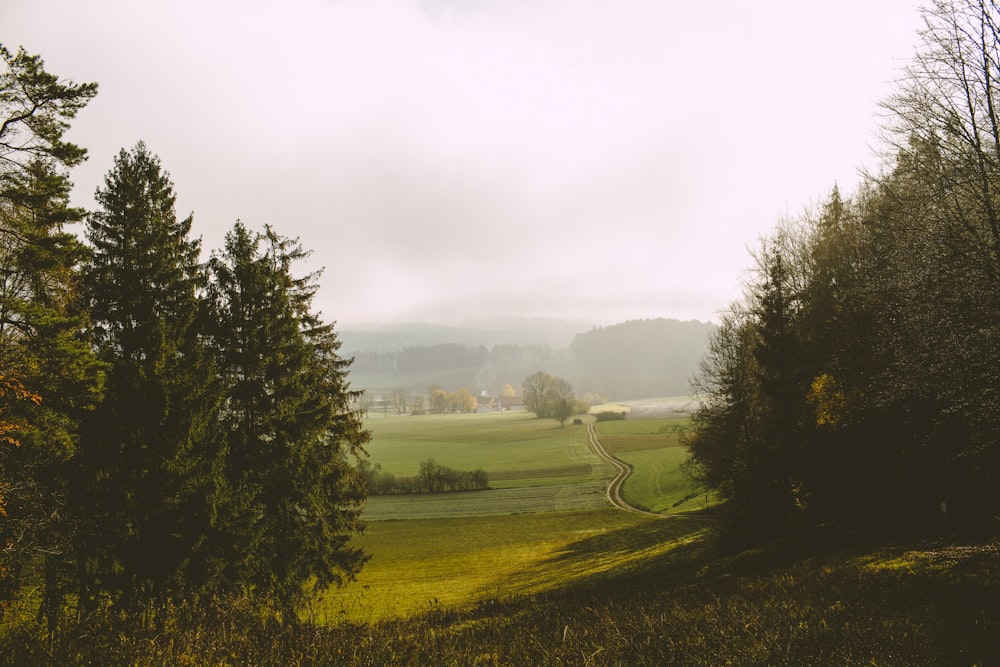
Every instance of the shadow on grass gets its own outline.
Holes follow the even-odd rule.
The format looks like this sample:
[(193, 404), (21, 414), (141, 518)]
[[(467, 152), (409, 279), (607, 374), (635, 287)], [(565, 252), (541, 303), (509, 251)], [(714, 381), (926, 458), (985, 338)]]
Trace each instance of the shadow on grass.
[(569, 544), (514, 578), (517, 589), (541, 590), (547, 596), (579, 595), (611, 588), (621, 589), (656, 578), (661, 581), (692, 577), (717, 551), (715, 523), (711, 516), (686, 515), (682, 517), (639, 519), (634, 525), (585, 536)]

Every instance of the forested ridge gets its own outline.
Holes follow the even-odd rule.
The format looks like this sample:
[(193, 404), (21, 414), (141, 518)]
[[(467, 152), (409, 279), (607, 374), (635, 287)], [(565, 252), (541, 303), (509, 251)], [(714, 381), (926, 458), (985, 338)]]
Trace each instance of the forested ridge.
[(556, 351), (544, 344), (517, 345), (513, 344), (496, 344), (487, 349), (485, 345), (473, 346), (460, 343), (436, 343), (425, 345), (408, 345), (397, 351), (356, 351), (351, 354), (354, 359), (352, 368), (358, 372), (391, 371), (403, 373), (478, 368), (489, 365), (507, 366), (546, 362), (560, 358)]
[(897, 92), (885, 102), (886, 165), (849, 197), (834, 187), (820, 207), (783, 222), (759, 244), (743, 298), (730, 306), (712, 338), (695, 384), (702, 402), (688, 439), (694, 473), (725, 496), (733, 529), (746, 533), (781, 532), (799, 526), (834, 521), (855, 525), (928, 527), (978, 525), (1000, 513), (1000, 124), (1000, 10), (993, 2), (934, 2), (925, 11), (920, 50), (908, 68)]
[(697, 369), (698, 360), (706, 350), (705, 341), (714, 328), (711, 323), (660, 318), (629, 321), (606, 327), (596, 327), (575, 337), (570, 347), (575, 364), (575, 383), (584, 392), (601, 393), (616, 400), (652, 397), (686, 395), (690, 390), (690, 378)]

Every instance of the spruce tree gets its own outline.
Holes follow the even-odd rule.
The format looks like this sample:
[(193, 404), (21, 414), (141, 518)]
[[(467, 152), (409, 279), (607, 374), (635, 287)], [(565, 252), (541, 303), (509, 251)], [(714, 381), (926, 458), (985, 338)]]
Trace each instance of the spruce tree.
[(756, 339), (753, 353), (755, 364), (759, 429), (753, 482), (748, 486), (747, 509), (758, 514), (760, 518), (771, 524), (783, 522), (795, 503), (796, 488), (800, 483), (798, 417), (801, 413), (799, 402), (806, 394), (801, 388), (799, 363), (801, 359), (795, 328), (797, 297), (792, 288), (791, 270), (787, 252), (777, 242), (764, 249), (759, 260), (760, 281), (752, 294), (756, 324)]
[(288, 610), (301, 599), (307, 581), (321, 588), (353, 577), (365, 559), (361, 551), (348, 545), (350, 534), (360, 530), (359, 511), (364, 492), (356, 469), (369, 435), (350, 406), (357, 393), (349, 390), (347, 372), (349, 362), (337, 354), (340, 344), (331, 326), (310, 309), (316, 288), (315, 273), (298, 278), (292, 276), (292, 265), (306, 256), (298, 242), (280, 236), (269, 227), (257, 235), (238, 222), (227, 236), (224, 250), (213, 255), (211, 292), (214, 311), (211, 341), (226, 389), (220, 423), (224, 446), (224, 490), (220, 495), (212, 546), (213, 561), (220, 571), (214, 579), (231, 592), (252, 591)]
[(140, 142), (131, 151), (121, 150), (96, 197), (99, 209), (88, 217), (87, 236), (94, 250), (86, 275), (95, 344), (109, 368), (104, 401), (85, 427), (82, 456), (87, 483), (80, 488), (79, 505), (90, 523), (78, 546), (83, 601), (102, 590), (126, 607), (148, 600), (157, 601), (184, 592), (192, 586), (186, 572), (197, 555), (207, 530), (212, 465), (216, 457), (209, 438), (217, 401), (217, 382), (200, 336), (205, 270), (199, 262), (200, 242), (189, 238), (193, 217), (177, 219), (173, 185), (157, 158)]

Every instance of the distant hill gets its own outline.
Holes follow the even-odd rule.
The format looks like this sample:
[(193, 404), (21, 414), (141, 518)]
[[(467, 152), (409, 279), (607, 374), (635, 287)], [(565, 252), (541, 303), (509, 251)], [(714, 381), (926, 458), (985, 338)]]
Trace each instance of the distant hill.
[(715, 326), (710, 323), (657, 318), (631, 321), (602, 328), (596, 327), (575, 337), (570, 346), (571, 356), (575, 366), (575, 376), (571, 379), (578, 395), (589, 393), (604, 393), (617, 400), (662, 396), (684, 395), (689, 392), (689, 381), (706, 349), (707, 338)]
[(538, 369), (570, 380), (578, 397), (600, 396), (613, 400), (688, 394), (689, 380), (705, 350), (707, 338), (714, 324), (662, 318), (630, 321), (605, 327), (590, 327), (577, 323), (546, 319), (482, 322), (502, 326), (495, 328), (418, 323), (365, 325), (340, 331), (343, 355), (355, 358), (351, 373), (352, 387), (378, 394), (400, 389), (410, 393), (424, 393), (431, 384), (452, 392), (463, 387), (477, 394), (498, 395), (506, 383), (518, 388), (523, 379)]
[(343, 352), (348, 355), (358, 352), (389, 352), (420, 345), (428, 346), (444, 343), (454, 343), (473, 347), (484, 346), (489, 348), (495, 345), (548, 345), (556, 349), (567, 348), (576, 334), (588, 327), (586, 323), (544, 318), (505, 318), (503, 319), (481, 320), (461, 326), (419, 322), (403, 323), (369, 323), (338, 328)]

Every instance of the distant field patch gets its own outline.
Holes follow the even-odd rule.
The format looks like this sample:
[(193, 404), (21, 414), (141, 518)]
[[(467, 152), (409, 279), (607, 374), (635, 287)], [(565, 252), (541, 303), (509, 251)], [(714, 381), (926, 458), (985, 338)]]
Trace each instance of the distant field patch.
[(433, 458), (442, 465), (461, 470), (481, 468), (501, 482), (510, 474), (515, 479), (525, 479), (534, 470), (541, 476), (552, 476), (551, 471), (572, 467), (582, 473), (584, 467), (595, 466), (603, 472), (600, 461), (588, 448), (585, 427), (570, 425), (562, 427), (553, 419), (537, 419), (532, 413), (520, 411), (479, 414), (454, 414), (390, 417), (369, 417), (364, 424), (374, 435), (368, 447), (371, 462), (380, 464), (383, 471), (398, 475), (414, 475), (423, 459)]
[(603, 491), (611, 469), (589, 449), (585, 427), (568, 425), (561, 428), (557, 421), (538, 419), (528, 412), (500, 412), (502, 413), (372, 417), (364, 423), (374, 434), (368, 448), (371, 464), (380, 464), (382, 471), (402, 476), (416, 474), (421, 461), (432, 458), (439, 464), (457, 469), (483, 469), (489, 476), (491, 490), (456, 493), (369, 497), (363, 517), (367, 520), (404, 519), (584, 510), (606, 507)]
[(622, 494), (625, 500), (631, 504), (656, 512), (672, 513), (704, 509), (707, 503), (714, 504), (713, 498), (708, 496), (681, 471), (680, 467), (687, 457), (687, 451), (678, 447), (639, 450), (616, 454), (618, 458), (632, 466), (633, 472), (623, 487)]
[(603, 403), (603, 404), (592, 406), (590, 410), (590, 414), (597, 414), (603, 412), (615, 412), (619, 413), (623, 412), (627, 413), (631, 411), (631, 407), (623, 404), (611, 403)]
[(680, 436), (681, 430), (689, 424), (689, 418), (672, 418), (670, 419), (657, 419), (627, 420), (608, 422), (598, 422), (597, 429), (600, 439), (606, 450), (613, 455), (622, 452), (664, 448), (665, 447), (681, 447)]
[(490, 481), (502, 481), (571, 476), (588, 475), (592, 472), (592, 466), (585, 464), (570, 465), (559, 468), (504, 471), (489, 474)]

